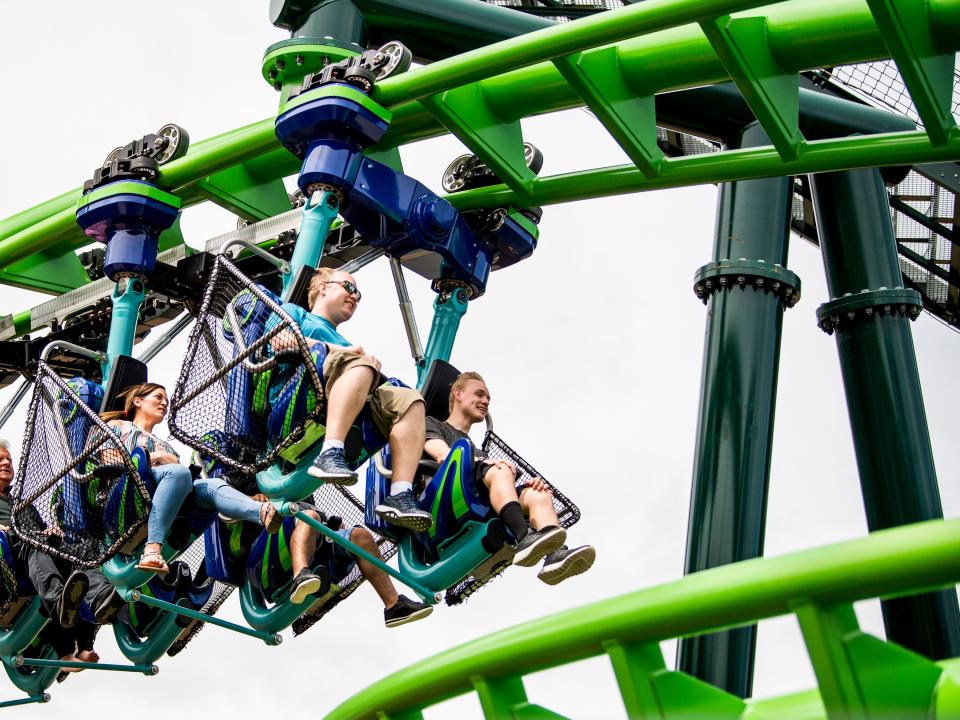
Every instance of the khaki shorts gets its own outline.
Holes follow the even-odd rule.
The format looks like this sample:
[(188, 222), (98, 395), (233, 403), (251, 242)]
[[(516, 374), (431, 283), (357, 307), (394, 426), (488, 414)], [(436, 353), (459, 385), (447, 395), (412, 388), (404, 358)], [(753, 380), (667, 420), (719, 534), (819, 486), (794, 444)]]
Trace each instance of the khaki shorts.
[(366, 356), (333, 348), (328, 352), (323, 365), (323, 373), (327, 394), (339, 377), (346, 371), (355, 367), (370, 367), (374, 372), (374, 377), (367, 402), (370, 407), (373, 419), (382, 434), (387, 438), (393, 426), (415, 402), (424, 402), (420, 393), (411, 388), (398, 387), (385, 383), (385, 378)]

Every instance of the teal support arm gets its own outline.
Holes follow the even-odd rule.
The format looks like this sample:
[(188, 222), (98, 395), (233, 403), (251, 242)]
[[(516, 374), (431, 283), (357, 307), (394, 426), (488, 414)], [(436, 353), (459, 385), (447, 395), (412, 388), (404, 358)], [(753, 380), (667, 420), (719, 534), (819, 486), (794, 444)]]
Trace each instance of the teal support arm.
[(0, 709), (5, 708), (29, 704), (49, 702), (51, 696), (47, 693), (42, 693), (42, 694), (30, 696), (25, 698), (14, 700), (0, 702)]
[[(5, 658), (3, 665), (11, 682), (20, 690), (30, 696), (38, 696), (43, 695), (45, 690), (52, 685), (60, 671), (58, 666), (54, 667), (30, 668), (9, 664)], [(55, 650), (48, 644), (43, 646), (39, 659), (57, 661)]]
[(72, 661), (65, 661), (58, 658), (26, 658), (20, 654), (12, 656), (4, 657), (2, 662), (13, 667), (36, 667), (53, 669), (58, 671), (62, 668), (67, 669), (71, 668), (121, 672), (138, 672), (147, 675), (155, 675), (160, 671), (155, 664), (137, 664), (129, 665)]
[(339, 198), (334, 192), (321, 191), (308, 198), (303, 210), (303, 219), (291, 261), (290, 273), (283, 278), (282, 299), (287, 302), (294, 280), (303, 266), (316, 267), (321, 257), (332, 222), (337, 218), (339, 207)]
[(146, 639), (139, 638), (127, 624), (118, 622), (113, 625), (116, 642), (123, 655), (134, 664), (139, 665), (151, 664), (160, 658), (172, 645), (183, 629), (183, 625), (179, 620), (179, 616), (171, 613), (160, 614), (150, 625)]
[(112, 296), (112, 311), (106, 361), (102, 366), (104, 382), (108, 382), (111, 373), (114, 360), (118, 355), (132, 355), (133, 347), (139, 315), (140, 308), (144, 300), (145, 288), (143, 281), (138, 278), (127, 278), (117, 283)]
[(16, 653), (28, 646), (49, 621), (41, 612), (41, 601), (39, 596), (34, 596), (30, 603), (20, 611), (9, 629), (0, 632), (0, 655), (7, 655)]
[(461, 320), (467, 310), (468, 302), (468, 296), (466, 290), (458, 289), (445, 298), (440, 294), (434, 304), (434, 316), (425, 354), (424, 362), (418, 367), (418, 388), (422, 388), (428, 371), (434, 360), (438, 359), (449, 361)]

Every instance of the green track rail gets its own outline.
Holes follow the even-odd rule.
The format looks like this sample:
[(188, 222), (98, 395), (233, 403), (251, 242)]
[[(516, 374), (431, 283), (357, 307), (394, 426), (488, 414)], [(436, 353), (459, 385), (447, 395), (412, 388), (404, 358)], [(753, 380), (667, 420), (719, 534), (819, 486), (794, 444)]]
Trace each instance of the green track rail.
[[(861, 631), (852, 607), (855, 601), (877, 597), (886, 598), (953, 585), (960, 577), (960, 520), (927, 522), (874, 533), (867, 537), (779, 557), (753, 560), (704, 571), (664, 585), (616, 597), (513, 627), (429, 657), (366, 688), (329, 713), (326, 720), (421, 720), (423, 709), (465, 693), (476, 692), (486, 718), (560, 719), (566, 716), (527, 701), (523, 676), (592, 657), (606, 656), (610, 662), (629, 718), (737, 718), (791, 720), (803, 718), (954, 718), (960, 716), (960, 659), (934, 662)], [(745, 625), (782, 615), (794, 615), (798, 620), (819, 688), (772, 699), (742, 700), (685, 674), (666, 669), (659, 642)]]
[[(392, 111), (395, 119), (381, 146), (385, 149), (450, 132), (492, 166), (506, 183), (449, 196), (458, 208), (543, 205), (653, 189), (866, 167), (960, 159), (960, 133), (949, 111), (954, 53), (960, 48), (960, 0), (797, 0), (769, 5), (765, 0), (647, 0), (621, 9), (535, 32), (449, 58), (381, 82), (373, 97)], [(178, 195), (186, 207), (208, 199), (251, 218), (276, 214), (277, 182), (296, 171), (298, 163), (277, 143), (271, 117), (194, 145), (185, 157), (164, 166), (159, 186)], [(925, 130), (823, 139), (806, 139), (798, 127), (799, 72), (820, 67), (891, 58), (897, 62), (923, 120)], [(772, 146), (667, 159), (655, 142), (655, 97), (661, 93), (733, 81), (772, 140)], [(537, 178), (528, 171), (522, 159), (521, 118), (578, 106), (591, 108), (633, 163)], [(0, 222), (0, 270), (40, 253), (58, 257), (86, 243), (73, 219), (79, 188)]]

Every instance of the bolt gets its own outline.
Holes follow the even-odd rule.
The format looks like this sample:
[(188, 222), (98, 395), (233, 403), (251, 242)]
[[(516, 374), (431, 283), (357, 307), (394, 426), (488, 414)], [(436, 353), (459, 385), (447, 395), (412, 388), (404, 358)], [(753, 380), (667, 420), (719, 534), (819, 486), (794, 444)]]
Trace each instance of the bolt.
[(277, 78), (278, 74), (276, 68), (271, 68), (268, 72), (268, 78), (272, 80)]
[(300, 55), (299, 54), (295, 56), (295, 63), (298, 65), (303, 65), (304, 63), (304, 58)]
[(285, 61), (281, 59), (278, 59), (275, 64), (276, 69), (279, 70), (283, 70), (285, 66)]

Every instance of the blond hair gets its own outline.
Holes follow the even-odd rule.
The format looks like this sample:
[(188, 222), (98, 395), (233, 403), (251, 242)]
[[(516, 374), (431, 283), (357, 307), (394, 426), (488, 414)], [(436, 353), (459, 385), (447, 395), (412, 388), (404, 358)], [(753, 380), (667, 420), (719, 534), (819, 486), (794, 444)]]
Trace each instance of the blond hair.
[(452, 412), (455, 400), (455, 393), (459, 390), (463, 390), (469, 380), (476, 380), (486, 385), (485, 381), (477, 372), (471, 371), (460, 373), (451, 387), (448, 402), (448, 412)]
[(312, 310), (315, 301), (320, 292), (321, 286), (326, 282), (330, 281), (335, 271), (327, 267), (323, 267), (317, 269), (311, 278), (309, 286), (307, 299), (308, 309)]

